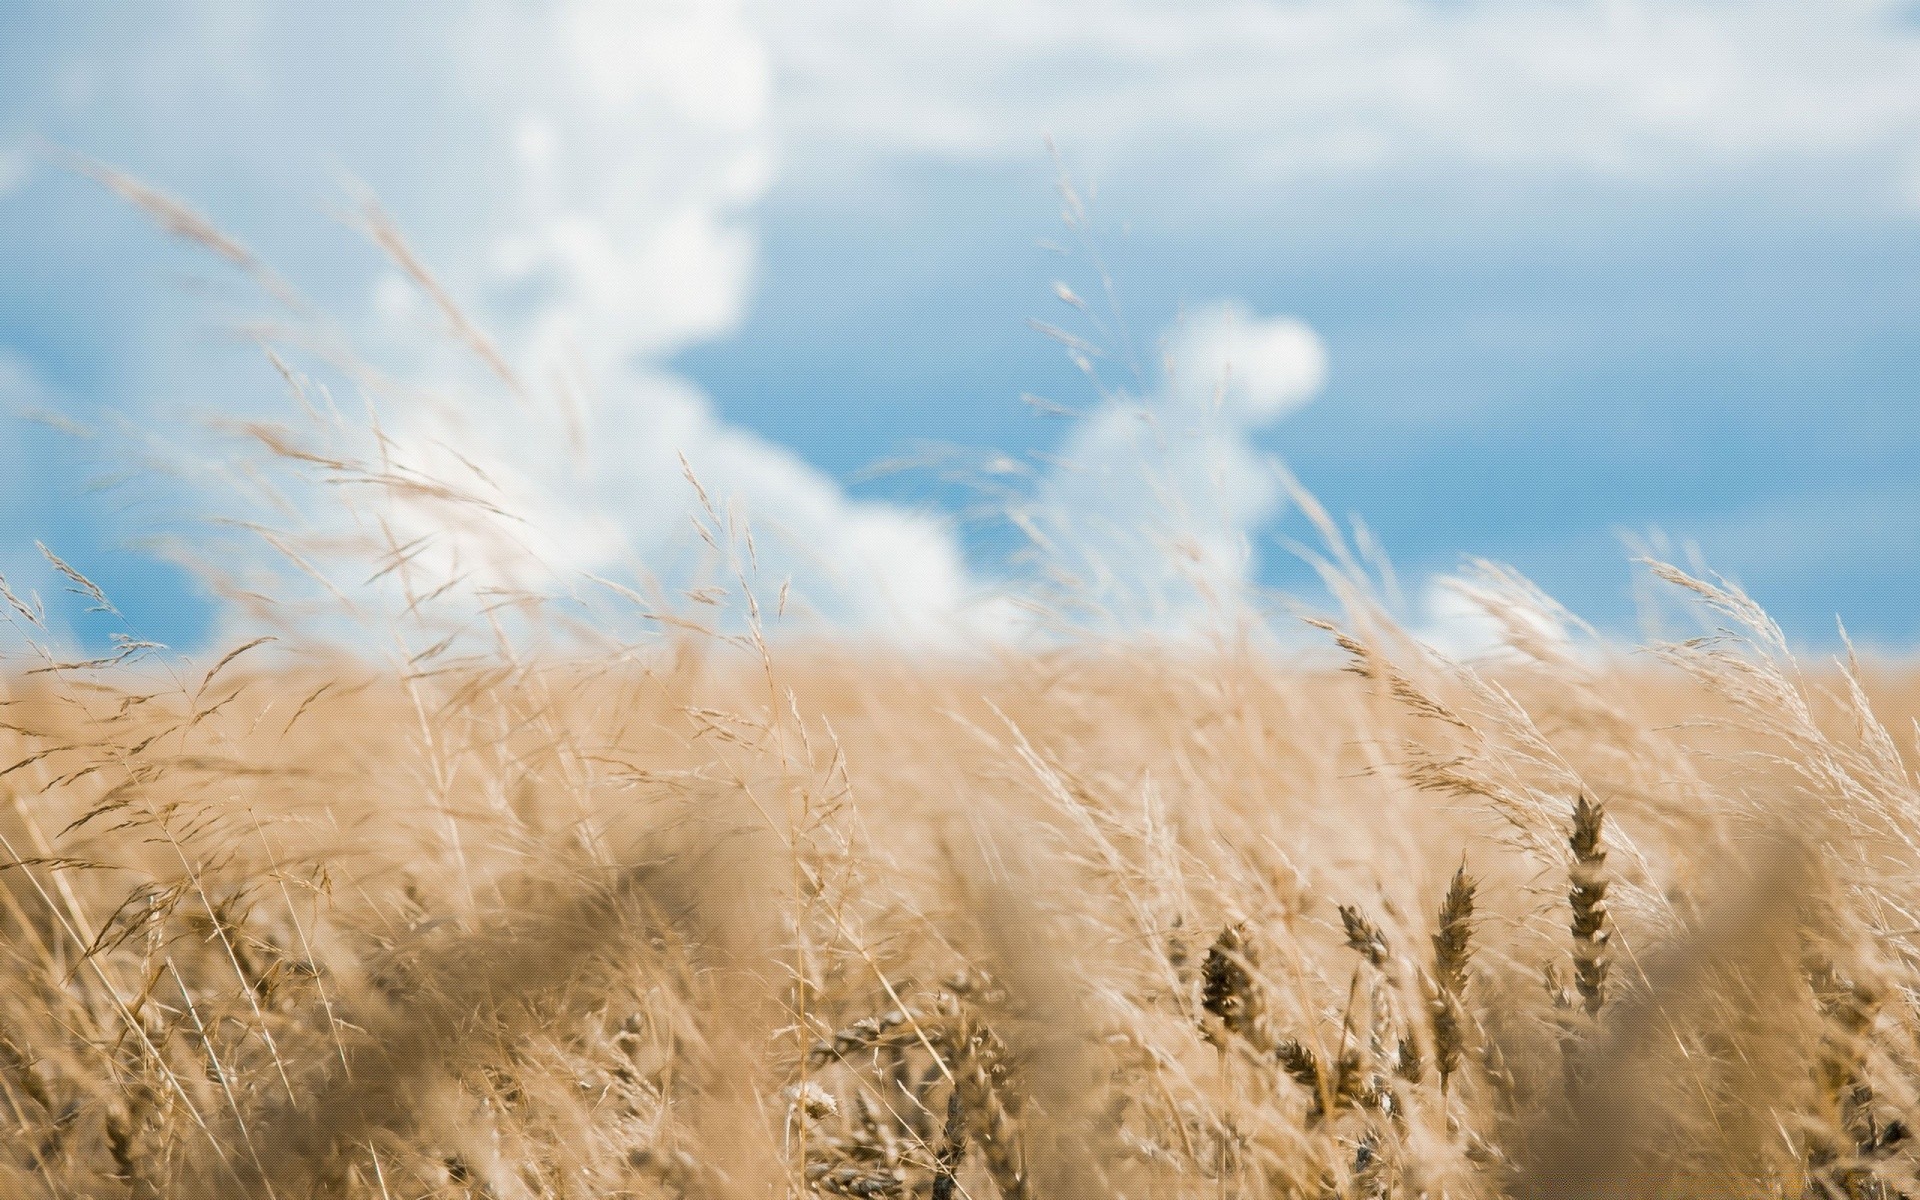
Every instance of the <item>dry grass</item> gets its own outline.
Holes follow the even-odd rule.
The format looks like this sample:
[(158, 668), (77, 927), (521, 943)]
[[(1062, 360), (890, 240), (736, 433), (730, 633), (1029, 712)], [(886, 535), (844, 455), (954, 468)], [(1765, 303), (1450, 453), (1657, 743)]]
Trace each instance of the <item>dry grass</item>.
[[(1338, 659), (1285, 658), (1242, 637), (1179, 650), (1085, 639), (970, 661), (767, 639), (755, 607), (725, 636), (664, 611), (652, 650), (526, 655), (504, 623), (558, 620), (527, 598), (488, 592), (480, 632), (432, 624), (450, 587), (388, 517), (397, 498), (482, 524), (494, 515), (484, 479), (446, 485), (334, 440), (253, 427), (270, 455), (370, 505), (368, 545), (331, 548), (405, 601), (391, 665), (323, 655), (300, 639), (306, 616), (236, 585), (233, 609), (283, 640), (245, 639), (196, 670), (131, 638), (96, 662), (58, 662), (36, 603), (4, 591), (22, 645), (0, 688), (0, 1195), (65, 1198), (786, 1196), (1085, 1197), (1894, 1197), (1920, 1195), (1910, 1131), (1920, 1088), (1920, 793), (1912, 770), (1920, 675), (1847, 663), (1803, 670), (1760, 610), (1737, 592), (1655, 568), (1737, 634), (1660, 647), (1638, 658), (1577, 656), (1541, 632), (1539, 596), (1496, 575), (1514, 652), (1476, 667), (1432, 654), (1385, 617), (1318, 507), (1340, 618), (1319, 623)], [(459, 340), (517, 392), (519, 381), (380, 218), (374, 237), (435, 295)], [(179, 232), (260, 270), (182, 205), (108, 176)], [(750, 538), (702, 492), (701, 535), (732, 570), (753, 557)], [(249, 525), (307, 575), (331, 579), (315, 542)], [(324, 426), (339, 410), (276, 357), (299, 402)], [(79, 570), (48, 555), (89, 605), (111, 607)]]
[[(0, 1165), (9, 1194), (173, 1196), (1063, 1195), (1892, 1196), (1916, 1191), (1907, 1136), (1915, 1082), (1916, 797), (1909, 768), (1853, 679), (1711, 644), (1666, 649), (1672, 668), (1523, 660), (1476, 671), (1422, 652), (1375, 623), (1354, 673), (1229, 652), (1183, 655), (1088, 644), (967, 666), (796, 647), (607, 664), (478, 664), (415, 677), (347, 662), (217, 670), (203, 687), (148, 686), (125, 664), (14, 675), (3, 714), (6, 986), (0, 993), (0, 1115), (14, 1131)], [(1870, 689), (1895, 709), (1915, 703), (1916, 682), (1893, 674)]]

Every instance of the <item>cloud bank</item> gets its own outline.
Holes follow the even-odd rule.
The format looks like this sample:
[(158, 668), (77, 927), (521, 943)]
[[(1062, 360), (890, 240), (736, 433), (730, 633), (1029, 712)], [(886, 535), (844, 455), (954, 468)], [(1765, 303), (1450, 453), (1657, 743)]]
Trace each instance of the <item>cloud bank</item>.
[(1814, 5), (1785, 0), (1585, 0), (1545, 5), (1527, 0), (1365, 0), (1276, 4), (1250, 0), (1143, 0), (1097, 5), (1081, 0), (992, 0), (960, 6), (895, 6), (878, 15), (864, 0), (826, 0), (804, 6), (756, 4), (787, 91), (780, 119), (793, 138), (873, 160), (900, 153), (981, 157), (1025, 153), (1039, 127), (1086, 159), (1116, 170), (1131, 161), (1178, 162), (1189, 179), (1269, 181), (1415, 171), (1438, 161), (1505, 172), (1558, 171), (1658, 179), (1784, 159), (1850, 160), (1868, 167), (1889, 199), (1920, 160), (1920, 23), (1902, 0), (1850, 0)]
[[(505, 591), (578, 597), (590, 573), (659, 597), (689, 590), (729, 608), (789, 609), (790, 618), (926, 641), (973, 629), (977, 588), (949, 524), (938, 516), (850, 498), (837, 482), (787, 449), (718, 416), (710, 399), (664, 365), (680, 350), (738, 328), (758, 268), (753, 212), (775, 177), (774, 82), (766, 47), (742, 6), (721, 0), (680, 0), (637, 6), (612, 0), (574, 0), (536, 8), (496, 1), (453, 14), (354, 7), (322, 21), (295, 5), (249, 4), (217, 28), (131, 11), (129, 37), (46, 54), (43, 84), (0, 141), (112, 120), (127, 166), (225, 222), (229, 206), (258, 217), (261, 189), (304, 206), (315, 160), (383, 204), (422, 241), (405, 247), (383, 215), (372, 219), (389, 261), (368, 272), (365, 255), (318, 250), (325, 225), (258, 238), (259, 223), (242, 219), (239, 232), (261, 255), (312, 293), (332, 324), (285, 341), (314, 421), (268, 387), (245, 387), (198, 361), (205, 339), (170, 305), (127, 341), (155, 355), (128, 365), (142, 392), (208, 395), (224, 417), (298, 426), (278, 443), (316, 449), (343, 466), (260, 476), (231, 461), (229, 447), (175, 434), (175, 458), (206, 464), (181, 479), (180, 511), (253, 519), (260, 503), (289, 502), (302, 549), (376, 541), (406, 548), (404, 569), (383, 578), (393, 602), (405, 605), (451, 581), (441, 607), (487, 608)], [(220, 539), (216, 565), (239, 586), (313, 600), (307, 571), (245, 536)], [(208, 164), (180, 139), (186, 128), (214, 129), (235, 148), (271, 138), (275, 153)], [(17, 579), (46, 576), (29, 547), (10, 547), (0, 568)], [(356, 593), (366, 572), (348, 556), (336, 585)], [(130, 404), (123, 415), (156, 427), (173, 423)], [(346, 347), (379, 374), (338, 368)], [(136, 79), (138, 105), (112, 92)]]
[[(772, 181), (771, 82), (765, 51), (738, 7), (706, 2), (638, 7), (606, 0), (579, 0), (551, 11), (497, 6), (462, 39), (469, 84), (486, 84), (483, 123), (503, 138), (511, 165), (496, 190), (478, 278), (467, 278), (508, 359), (558, 387), (527, 384), (523, 395), (440, 362), (454, 380), (446, 401), (410, 404), (394, 419), (391, 452), (402, 466), (486, 496), (514, 520), (458, 524), (437, 498), (401, 499), (400, 541), (423, 535), (441, 540), (437, 572), (468, 575), (472, 587), (548, 591), (586, 573), (727, 597), (778, 609), (783, 597), (830, 624), (929, 640), (968, 628), (974, 592), (958, 542), (937, 518), (847, 497), (837, 483), (784, 448), (717, 416), (708, 397), (661, 366), (677, 350), (736, 328), (751, 291), (755, 257), (750, 212)], [(431, 289), (394, 272), (378, 283), (376, 306), (392, 327), (411, 332), (432, 319)], [(722, 544), (702, 562), (696, 523)], [(388, 344), (388, 354), (406, 354), (407, 331)]]
[[(211, 16), (126, 7), (108, 35), (51, 19), (17, 19), (15, 46), (48, 41), (0, 82), (0, 203), (22, 204), (44, 184), (18, 149), (39, 133), (123, 164), (222, 215), (239, 211), (250, 242), (310, 290), (396, 383), (380, 391), (381, 457), (402, 474), (441, 478), (521, 520), (450, 520), (443, 503), (411, 493), (396, 512), (401, 542), (430, 539), (418, 561), (476, 588), (559, 588), (587, 573), (694, 588), (750, 567), (756, 603), (772, 608), (791, 579), (793, 606), (834, 625), (929, 640), (1007, 627), (1000, 580), (970, 565), (942, 516), (855, 498), (783, 446), (721, 418), (709, 398), (670, 368), (676, 353), (739, 328), (759, 269), (755, 214), (777, 185), (862, 187), (868, 168), (917, 156), (953, 161), (1030, 159), (1044, 131), (1101, 171), (1177, 166), (1240, 185), (1476, 167), (1496, 182), (1543, 173), (1664, 179), (1785, 160), (1837, 161), (1905, 204), (1920, 168), (1920, 31), (1904, 4), (1612, 0), (1544, 6), (1514, 1), (1261, 4), (1240, 0), (884, 6), (836, 0), (796, 7), (753, 0), (573, 1), (536, 8), (494, 0), (463, 10), (234, 4)], [(1110, 396), (1069, 432), (1022, 512), (1046, 548), (1045, 570), (1115, 619), (1183, 621), (1243, 590), (1284, 497), (1253, 436), (1307, 401), (1323, 383), (1326, 353), (1306, 326), (1226, 304), (1198, 310), (1167, 335), (1168, 368), (1133, 396)], [(368, 269), (311, 239), (312, 213), (265, 218), (327, 173), (365, 184), (422, 241), (421, 254), (493, 338), (514, 379), (490, 378), (452, 338), (435, 290), (397, 264)], [(103, 399), (140, 417), (136, 396), (205, 394), (233, 414), (260, 419), (283, 407), (204, 373), (188, 319), (157, 308), (126, 336), (125, 392)], [(690, 533), (696, 522), (720, 528), (712, 553)], [(682, 455), (708, 493), (703, 502), (682, 476)]]
[[(354, 466), (320, 472), (332, 484), (378, 475), (390, 483), (370, 505), (364, 487), (294, 490), (311, 545), (378, 529), (406, 566), (386, 579), (393, 603), (412, 607), (422, 594), (485, 607), (506, 593), (577, 597), (599, 576), (673, 604), (689, 590), (702, 600), (927, 645), (1015, 635), (1024, 627), (1006, 597), (1035, 582), (970, 565), (949, 522), (940, 515), (850, 498), (838, 483), (778, 444), (720, 418), (709, 398), (664, 365), (678, 350), (738, 327), (757, 269), (752, 214), (777, 174), (774, 57), (748, 8), (718, 2), (634, 7), (608, 0), (579, 0), (538, 12), (507, 4), (480, 7), (469, 23), (410, 25), (403, 32), (430, 68), (417, 107), (441, 115), (459, 155), (433, 190), (389, 158), (377, 128), (329, 147), (378, 198), (394, 191), (429, 228), (428, 242), (457, 248), (440, 277), (429, 276), (381, 216), (373, 220), (391, 260), (347, 296), (343, 331), (388, 378), (374, 388), (378, 441), (355, 420), (332, 420), (326, 455)], [(1113, 397), (1076, 426), (1023, 508), (1043, 541), (1045, 579), (1075, 579), (1073, 602), (1124, 628), (1188, 623), (1239, 601), (1255, 570), (1254, 536), (1282, 507), (1278, 481), (1253, 446), (1252, 434), (1310, 399), (1325, 379), (1326, 352), (1308, 327), (1225, 303), (1198, 311), (1168, 334), (1163, 375), (1146, 397)], [(267, 60), (298, 30), (294, 17), (269, 5), (232, 36), (235, 61)], [(266, 550), (238, 566), (263, 590), (304, 590), (306, 577)], [(216, 472), (197, 505), (249, 518), (257, 493), (237, 504)], [(228, 102), (178, 77), (167, 82), (177, 108)], [(278, 72), (261, 72), (259, 104), (275, 112)], [(254, 399), (249, 416), (278, 419), (285, 410)], [(309, 118), (311, 126), (355, 133), (353, 121)], [(353, 513), (331, 509), (346, 494), (363, 497)]]

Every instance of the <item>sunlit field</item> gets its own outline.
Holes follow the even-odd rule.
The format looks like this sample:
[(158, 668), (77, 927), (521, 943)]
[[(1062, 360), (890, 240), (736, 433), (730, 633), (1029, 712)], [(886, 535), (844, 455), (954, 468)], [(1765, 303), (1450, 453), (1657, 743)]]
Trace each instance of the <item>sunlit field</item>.
[(933, 6), (716, 0), (426, 6), (229, 3), (0, 11), (0, 1200), (1920, 1200), (1920, 442), (1908, 402), (1920, 370), (1920, 25), (1914, 4), (1180, 2)]
[[(325, 652), (288, 632), (192, 663), (125, 644), (112, 660), (73, 664), (30, 649), (9, 660), (1, 741), (5, 972), (0, 1004), (6, 1195), (151, 1197), (1080, 1196), (1892, 1197), (1916, 1188), (1907, 1116), (1915, 1103), (1920, 803), (1911, 769), (1920, 686), (1907, 671), (1795, 660), (1750, 601), (1663, 567), (1654, 573), (1726, 632), (1638, 652), (1541, 635), (1552, 610), (1515, 580), (1494, 578), (1479, 596), (1509, 627), (1508, 647), (1463, 664), (1429, 650), (1385, 618), (1357, 566), (1307, 649), (1282, 651), (1250, 629), (1172, 644), (1091, 635), (966, 656), (676, 624), (645, 644), (584, 656), (442, 641), (385, 659)], [(16, 595), (12, 627), (31, 644), (43, 615)], [(77, 600), (106, 603), (74, 567)]]

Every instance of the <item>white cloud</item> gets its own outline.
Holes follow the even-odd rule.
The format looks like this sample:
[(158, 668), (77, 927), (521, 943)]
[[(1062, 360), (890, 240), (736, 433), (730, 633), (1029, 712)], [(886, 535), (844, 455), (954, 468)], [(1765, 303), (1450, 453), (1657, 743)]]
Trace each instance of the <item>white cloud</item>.
[(798, 143), (833, 147), (833, 160), (910, 152), (966, 156), (1031, 154), (1038, 130), (1095, 163), (1178, 160), (1186, 178), (1346, 177), (1440, 161), (1499, 169), (1561, 168), (1657, 176), (1781, 156), (1869, 158), (1920, 139), (1920, 34), (1896, 0), (1809, 4), (1791, 0), (1592, 0), (1544, 5), (1523, 0), (1446, 4), (1415, 0), (1271, 4), (1252, 0), (1143, 0), (1097, 5), (1081, 0), (985, 0), (964, 6), (902, 5), (878, 12), (864, 0), (827, 0), (798, 7), (764, 0), (755, 6), (788, 89), (779, 117)]
[(1468, 582), (1457, 577), (1441, 575), (1428, 578), (1419, 595), (1419, 621), (1415, 633), (1420, 640), (1451, 658), (1465, 660), (1482, 657), (1504, 648), (1506, 627), (1490, 608), (1491, 598)]
[[(983, 609), (957, 540), (943, 521), (884, 504), (853, 501), (833, 480), (786, 449), (720, 418), (705, 395), (661, 365), (675, 351), (738, 326), (757, 264), (751, 208), (772, 181), (771, 78), (767, 54), (737, 6), (705, 0), (637, 6), (600, 0), (578, 0), (554, 10), (497, 4), (434, 31), (448, 40), (428, 56), (449, 73), (434, 88), (457, 101), (480, 167), (454, 163), (430, 238), (470, 250), (447, 265), (446, 278), (527, 385), (524, 395), (479, 370), (450, 338), (422, 336), (444, 322), (434, 298), (399, 268), (366, 281), (364, 327), (378, 363), (407, 384), (380, 397), (384, 463), (390, 471), (445, 482), (478, 504), (419, 489), (392, 494), (394, 539), (432, 538), (412, 563), (424, 591), (440, 578), (463, 578), (450, 602), (496, 587), (547, 594), (577, 591), (585, 573), (659, 582), (670, 592), (701, 582), (727, 589), (733, 610), (745, 607), (734, 572), (744, 572), (761, 608), (772, 611), (790, 579), (794, 607), (841, 626), (928, 642), (977, 630)], [(682, 472), (683, 456), (721, 516), (722, 560), (703, 563), (693, 523), (708, 520)], [(569, 381), (564, 401), (547, 384), (558, 376)], [(379, 148), (335, 148), (347, 157)]]
[[(754, 529), (758, 598), (770, 608), (789, 575), (796, 605), (847, 625), (927, 639), (968, 618), (973, 583), (953, 532), (934, 517), (849, 498), (836, 482), (784, 448), (723, 420), (703, 394), (664, 365), (679, 350), (738, 328), (757, 272), (756, 209), (778, 165), (773, 64), (750, 12), (731, 0), (573, 0), (538, 6), (491, 0), (458, 11), (410, 6), (227, 4), (217, 18), (131, 12), (112, 40), (63, 23), (29, 79), (0, 81), (0, 193), (16, 183), (24, 162), (10, 147), (36, 133), (112, 159), (208, 212), (311, 292), (394, 387), (376, 388), (382, 443), (334, 430), (343, 450), (454, 484), (518, 520), (416, 491), (399, 496), (396, 531), (435, 537), (419, 567), (470, 573), (467, 584), (565, 592), (582, 572), (659, 579), (672, 590), (700, 573), (683, 453), (717, 503)], [(406, 273), (323, 241), (329, 226), (309, 211), (328, 171), (364, 182), (525, 382), (523, 396), (482, 372), (449, 336), (437, 301)], [(136, 316), (153, 327), (113, 331), (138, 395), (202, 395), (235, 416), (286, 419), (278, 396), (238, 394), (199, 336), (178, 336), (179, 305)], [(223, 460), (184, 453), (215, 468), (192, 473), (178, 509), (256, 516), (222, 479)], [(301, 494), (323, 535), (351, 532), (334, 487)], [(272, 580), (293, 592), (307, 585), (290, 570)]]
[(476, 19), (453, 26), (457, 88), (480, 101), (472, 119), (499, 145), (494, 187), (459, 215), (469, 222), (484, 212), (479, 260), (491, 271), (468, 281), (502, 300), (529, 289), (539, 295), (531, 313), (512, 330), (527, 358), (545, 365), (585, 355), (595, 368), (660, 357), (736, 326), (749, 293), (755, 250), (750, 211), (772, 179), (771, 74), (761, 42), (736, 3), (687, 0), (637, 6), (609, 0), (574, 0), (558, 7), (487, 6)]
[(1167, 354), (1169, 397), (1195, 409), (1219, 406), (1243, 423), (1271, 422), (1305, 403), (1324, 386), (1328, 362), (1323, 344), (1311, 328), (1293, 318), (1254, 319), (1239, 303), (1224, 303), (1187, 320), (1173, 332)]
[[(933, 517), (848, 498), (835, 482), (788, 450), (718, 418), (703, 394), (669, 375), (630, 372), (612, 386), (583, 453), (555, 413), (504, 416), (500, 407), (474, 422), (470, 407), (413, 415), (391, 445), (395, 465), (453, 485), (512, 516), (499, 520), (473, 504), (422, 495), (399, 503), (397, 540), (432, 534), (441, 546), (422, 561), (435, 579), (467, 573), (473, 585), (549, 592), (568, 589), (584, 575), (636, 575), (676, 589), (702, 583), (719, 589), (736, 618), (745, 610), (744, 583), (771, 621), (784, 584), (792, 582), (794, 619), (822, 618), (834, 625), (915, 642), (951, 642), (979, 630), (984, 601), (950, 528)], [(683, 474), (682, 456), (715, 510), (710, 516)], [(694, 523), (709, 527), (718, 549), (705, 554)]]
[(1154, 394), (1144, 399), (1116, 396), (1076, 423), (1025, 515), (1037, 531), (1050, 568), (1071, 580), (1067, 600), (1094, 605), (1100, 619), (1122, 626), (1182, 626), (1234, 611), (1256, 571), (1255, 535), (1279, 514), (1284, 498), (1280, 476), (1252, 442), (1255, 431), (1309, 400), (1326, 378), (1326, 351), (1312, 330), (1292, 317), (1255, 318), (1242, 306), (1229, 301), (1192, 314), (1169, 333), (1165, 375)]
[[(286, 162), (334, 161), (388, 199), (541, 398), (562, 375), (581, 413), (577, 429), (548, 402), (477, 384), (469, 364), (422, 347), (436, 307), (397, 271), (341, 281), (376, 360), (416, 386), (385, 412), (393, 453), (427, 473), (456, 476), (527, 518), (445, 538), (490, 581), (542, 586), (586, 570), (688, 575), (690, 496), (678, 463), (683, 452), (720, 505), (735, 505), (755, 527), (763, 604), (787, 574), (800, 596), (834, 620), (922, 637), (985, 620), (984, 587), (941, 521), (893, 506), (859, 502), (792, 453), (722, 419), (704, 396), (665, 366), (678, 351), (738, 327), (758, 268), (755, 210), (783, 169), (834, 171), (899, 154), (1030, 157), (1042, 131), (1095, 164), (1180, 162), (1201, 176), (1338, 178), (1461, 162), (1490, 173), (1553, 170), (1659, 175), (1783, 157), (1839, 156), (1882, 165), (1894, 182), (1920, 140), (1920, 37), (1887, 2), (1725, 4), (1683, 0), (1302, 3), (992, 0), (961, 6), (747, 0), (578, 1), (538, 7), (493, 0), (452, 19), (431, 9), (354, 7), (338, 48), (306, 54), (305, 6), (254, 4), (245, 15), (147, 36), (47, 67), (48, 112), (110, 103), (120, 82), (143, 101), (122, 114), (129, 144), (165, 147), (171, 185), (197, 200), (196, 185), (242, 193)], [(1307, 326), (1225, 305), (1195, 315), (1169, 338), (1170, 371), (1149, 397), (1111, 400), (1074, 429), (1034, 499), (1035, 525), (1098, 601), (1136, 617), (1184, 613), (1237, 595), (1255, 570), (1254, 538), (1285, 500), (1252, 435), (1307, 402), (1324, 383), (1326, 354)], [(272, 155), (208, 157), (200, 131), (227, 112), (250, 113), (272, 135)], [(149, 354), (201, 352), (193, 338), (132, 337)], [(1469, 617), (1436, 597), (1435, 628), (1469, 631)], [(409, 518), (422, 530), (452, 530), (443, 510), (425, 504)], [(0, 149), (0, 193), (25, 161)]]
[(1592, 633), (1532, 584), (1506, 568), (1480, 561), (1461, 573), (1429, 576), (1420, 592), (1415, 636), (1428, 645), (1457, 661), (1518, 654), (1545, 661), (1591, 661), (1600, 648), (1597, 642), (1584, 645), (1575, 642), (1575, 632)]

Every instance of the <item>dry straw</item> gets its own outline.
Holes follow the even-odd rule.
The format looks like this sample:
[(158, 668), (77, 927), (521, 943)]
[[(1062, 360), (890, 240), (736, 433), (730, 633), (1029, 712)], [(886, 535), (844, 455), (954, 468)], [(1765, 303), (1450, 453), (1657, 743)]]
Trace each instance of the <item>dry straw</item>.
[[(278, 527), (270, 499), (236, 531), (287, 553), (288, 571), (349, 594), (371, 575), (406, 598), (401, 610), (328, 614), (397, 648), (384, 662), (322, 646), (300, 610), (247, 580), (229, 594), (268, 628), (191, 661), (162, 654), (134, 631), (95, 658), (57, 653), (45, 604), (2, 582), (8, 643), (0, 698), (0, 1195), (191, 1200), (878, 1197), (1062, 1200), (1093, 1196), (1897, 1200), (1920, 1196), (1912, 1129), (1920, 1099), (1920, 801), (1910, 737), (1920, 681), (1907, 669), (1799, 664), (1765, 615), (1734, 588), (1655, 568), (1731, 634), (1656, 648), (1657, 663), (1575, 654), (1524, 637), (1500, 660), (1458, 663), (1423, 648), (1372, 597), (1383, 590), (1316, 505), (1328, 581), (1345, 610), (1320, 622), (1356, 671), (1240, 637), (1170, 648), (1087, 638), (966, 662), (782, 637), (771, 605), (714, 628), (716, 596), (605, 589), (672, 634), (640, 647), (593, 635), (590, 610), (465, 585), (395, 521), (403, 501), (495, 530), (515, 524), (481, 479), (435, 480), (396, 465), (377, 416), (385, 382), (292, 343), (274, 358), (306, 421), (250, 439), (264, 496), (310, 487), (350, 499), (365, 541), (327, 542)], [(453, 338), (518, 402), (537, 396), (382, 217), (368, 232), (439, 304)], [(721, 494), (688, 483), (701, 534), (729, 589), (752, 596), (754, 545)], [(177, 202), (97, 169), (104, 183), (271, 288), (280, 286), (243, 248)], [(1538, 629), (1539, 598), (1504, 575), (1486, 593), (1514, 630)], [(48, 554), (80, 605), (114, 620), (112, 600), (79, 562)], [(343, 418), (321, 376), (374, 394), (370, 428)], [(1196, 965), (1183, 938), (1214, 939)]]

